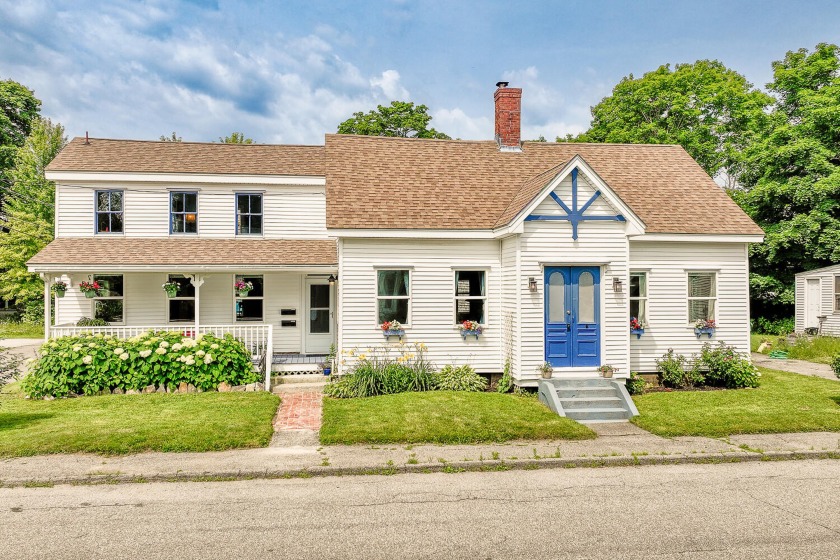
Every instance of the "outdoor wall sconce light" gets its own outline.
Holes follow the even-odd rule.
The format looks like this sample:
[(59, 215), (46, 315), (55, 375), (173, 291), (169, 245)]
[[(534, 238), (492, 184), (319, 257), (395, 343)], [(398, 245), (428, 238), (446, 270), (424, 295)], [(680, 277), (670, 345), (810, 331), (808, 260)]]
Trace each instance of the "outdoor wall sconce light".
[(537, 290), (537, 285), (536, 278), (534, 277), (529, 277), (528, 284), (529, 291), (534, 292), (538, 291)]
[(331, 274), (328, 279), (328, 282), (330, 286), (334, 286), (335, 285), (337, 281), (337, 277), (335, 275)]
[(613, 277), (613, 284), (612, 282), (614, 292), (617, 293), (621, 293), (623, 289), (622, 281), (621, 278), (617, 277)]

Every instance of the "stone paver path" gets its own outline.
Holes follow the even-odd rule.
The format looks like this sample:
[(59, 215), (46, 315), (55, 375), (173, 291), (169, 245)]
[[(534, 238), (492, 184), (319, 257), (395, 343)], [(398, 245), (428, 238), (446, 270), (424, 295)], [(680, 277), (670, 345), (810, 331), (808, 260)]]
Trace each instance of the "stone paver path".
[(752, 353), (752, 360), (755, 365), (762, 367), (784, 371), (804, 375), (815, 376), (838, 381), (837, 377), (830, 366), (826, 364), (821, 364), (802, 360), (786, 359), (773, 359), (766, 355), (758, 353)]

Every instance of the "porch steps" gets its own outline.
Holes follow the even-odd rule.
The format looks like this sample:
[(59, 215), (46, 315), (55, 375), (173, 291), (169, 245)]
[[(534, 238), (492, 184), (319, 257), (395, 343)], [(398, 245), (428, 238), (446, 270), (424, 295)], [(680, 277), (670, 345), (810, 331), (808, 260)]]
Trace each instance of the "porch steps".
[(276, 376), (272, 378), (272, 392), (277, 393), (294, 393), (321, 392), (328, 381), (328, 377), (321, 374), (315, 375), (310, 374), (308, 375), (296, 375)]
[(615, 379), (594, 378), (572, 378), (540, 380), (538, 388), (539, 399), (553, 411), (560, 415), (582, 423), (625, 421), (639, 414), (623, 383)]

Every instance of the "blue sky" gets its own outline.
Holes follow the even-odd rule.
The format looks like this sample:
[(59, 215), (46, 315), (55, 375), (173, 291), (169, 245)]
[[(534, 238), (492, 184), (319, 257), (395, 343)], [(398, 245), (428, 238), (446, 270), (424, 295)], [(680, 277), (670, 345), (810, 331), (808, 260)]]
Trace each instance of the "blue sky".
[(589, 108), (603, 98), (625, 74), (640, 75), (662, 64), (717, 58), (761, 87), (771, 79), (771, 64), (789, 50), (814, 47), (819, 42), (840, 42), (840, 1), (746, 1), (486, 1), (283, 1), (263, 2), (184, 0), (86, 2), (54, 2), (46, 0), (0, 0), (0, 79), (11, 78), (31, 87), (43, 102), (43, 113), (65, 125), (68, 135), (152, 139), (176, 130), (185, 140), (212, 141), (237, 129), (261, 142), (318, 144), (352, 113), (400, 98), (428, 105), (437, 129), (464, 139), (492, 139), (492, 94), (495, 82), (504, 79), (523, 89), (523, 137), (530, 138), (580, 132), (589, 126)]

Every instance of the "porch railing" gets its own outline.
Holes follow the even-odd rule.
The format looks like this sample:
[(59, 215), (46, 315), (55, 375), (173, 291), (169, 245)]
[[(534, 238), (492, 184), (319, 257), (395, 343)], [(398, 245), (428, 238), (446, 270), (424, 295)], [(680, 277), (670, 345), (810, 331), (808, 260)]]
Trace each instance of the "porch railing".
[(267, 324), (243, 324), (239, 325), (201, 325), (197, 328), (193, 325), (186, 325), (118, 326), (114, 325), (104, 326), (54, 326), (50, 328), (50, 338), (77, 335), (83, 333), (99, 333), (111, 335), (118, 338), (125, 339), (140, 335), (148, 331), (157, 331), (176, 332), (180, 333), (185, 337), (195, 338), (197, 334), (213, 334), (217, 336), (231, 335), (242, 342), (250, 352), (255, 361), (259, 365), (261, 372), (265, 374), (265, 384), (266, 390), (270, 390), (271, 365), (273, 352), (273, 325)]

